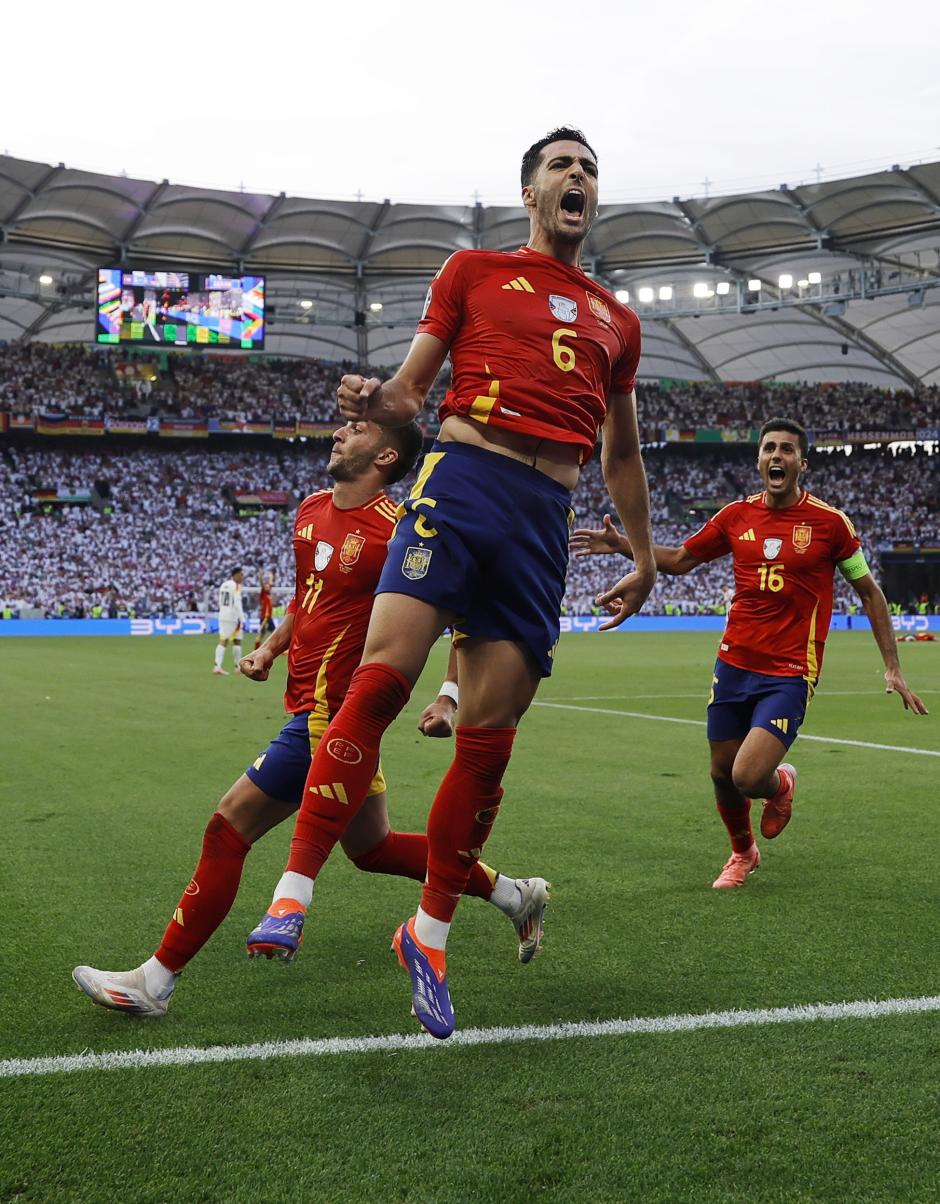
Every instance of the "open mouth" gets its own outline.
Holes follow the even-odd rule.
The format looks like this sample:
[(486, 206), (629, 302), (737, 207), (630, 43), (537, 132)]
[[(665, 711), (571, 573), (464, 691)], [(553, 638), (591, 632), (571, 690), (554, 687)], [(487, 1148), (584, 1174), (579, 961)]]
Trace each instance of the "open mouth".
[(566, 191), (561, 200), (561, 207), (563, 211), (569, 214), (580, 216), (583, 214), (585, 206), (585, 194), (579, 189), (573, 188)]
[(768, 478), (771, 483), (782, 483), (786, 478), (786, 473), (783, 467), (777, 465), (773, 465), (768, 470)]

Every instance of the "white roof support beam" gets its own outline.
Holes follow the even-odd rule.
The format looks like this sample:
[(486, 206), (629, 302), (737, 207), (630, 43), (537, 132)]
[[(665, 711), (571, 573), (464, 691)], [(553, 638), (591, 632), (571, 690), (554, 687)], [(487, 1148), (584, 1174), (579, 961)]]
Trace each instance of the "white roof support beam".
[(662, 323), (682, 346), (686, 349), (703, 370), (711, 381), (715, 383), (721, 383), (721, 378), (715, 368), (699, 349), (683, 332), (676, 324), (669, 319), (663, 318), (658, 318), (654, 320)]
[(888, 366), (915, 391), (921, 386), (921, 379), (882, 345), (870, 336), (840, 318), (825, 314), (815, 306), (798, 306), (800, 311), (842, 336), (843, 340), (854, 344), (858, 349), (866, 351)]

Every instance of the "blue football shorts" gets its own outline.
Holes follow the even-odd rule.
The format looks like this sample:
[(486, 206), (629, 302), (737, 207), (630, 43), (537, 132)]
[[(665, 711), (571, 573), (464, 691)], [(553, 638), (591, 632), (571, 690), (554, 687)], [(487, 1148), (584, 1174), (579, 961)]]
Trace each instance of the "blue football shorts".
[[(329, 723), (329, 718), (316, 712), (305, 712), (292, 715), (268, 747), (245, 771), (250, 780), (272, 799), (300, 805), (307, 776), (313, 755)], [(369, 787), (368, 796), (386, 791), (386, 783), (380, 764)]]
[(707, 710), (707, 736), (710, 741), (740, 740), (754, 727), (764, 728), (779, 739), (788, 750), (796, 738), (813, 691), (813, 684), (803, 677), (784, 677), (761, 674), (741, 669), (718, 660), (715, 666)]
[(415, 597), (454, 614), (455, 638), (474, 637), (519, 642), (529, 650), (543, 677), (551, 674), (568, 561), (568, 536), (573, 516), (570, 491), (545, 474), (525, 464), (474, 445), (436, 442), (424, 459), (413, 491), (402, 507), (376, 593), (393, 592)]

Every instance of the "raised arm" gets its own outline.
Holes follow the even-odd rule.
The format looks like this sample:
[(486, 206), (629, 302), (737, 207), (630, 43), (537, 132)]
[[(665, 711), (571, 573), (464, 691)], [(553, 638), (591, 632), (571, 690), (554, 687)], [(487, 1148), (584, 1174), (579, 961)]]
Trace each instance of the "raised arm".
[(383, 426), (403, 426), (416, 418), (421, 409), (448, 352), (448, 346), (435, 336), (427, 333), (417, 333), (414, 338), (408, 353), (401, 367), (388, 381), (382, 382), (377, 378), (366, 378), (356, 374), (344, 375), (337, 391), (341, 416), (348, 421), (369, 420)]
[(885, 666), (885, 693), (897, 693), (901, 696), (905, 709), (920, 715), (925, 715), (929, 712), (920, 698), (909, 689), (900, 668), (895, 635), (883, 592), (870, 573), (849, 582), (860, 598)]
[(602, 628), (614, 627), (641, 609), (656, 580), (656, 567), (652, 541), (648, 488), (640, 447), (637, 423), (635, 394), (613, 393), (608, 398), (607, 417), (604, 424), (601, 462), (606, 485), (626, 532), (636, 567), (597, 599), (599, 603), (607, 606), (613, 617)]
[[(572, 532), (569, 545), (577, 557), (602, 554), (619, 554), (633, 560), (632, 546), (628, 538), (618, 531), (610, 515), (605, 513), (602, 529), (578, 528)], [(657, 570), (670, 575), (682, 575), (697, 567), (701, 562), (691, 555), (682, 545), (675, 547), (653, 544), (653, 552)]]

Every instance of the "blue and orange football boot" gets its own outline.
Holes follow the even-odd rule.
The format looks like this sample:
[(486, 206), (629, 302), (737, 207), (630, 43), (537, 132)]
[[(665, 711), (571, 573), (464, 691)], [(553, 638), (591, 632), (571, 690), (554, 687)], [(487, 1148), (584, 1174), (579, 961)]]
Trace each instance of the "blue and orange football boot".
[(417, 940), (414, 930), (414, 916), (396, 930), (391, 945), (400, 963), (410, 974), (412, 985), (412, 1012), (426, 1032), (438, 1039), (445, 1039), (453, 1033), (455, 1026), (454, 1012), (446, 980), (446, 960), (444, 951), (425, 946)]
[(286, 898), (274, 900), (260, 923), (249, 935), (246, 941), (247, 954), (251, 958), (261, 957), (274, 958), (289, 962), (293, 960), (302, 942), (306, 908), (297, 900)]

